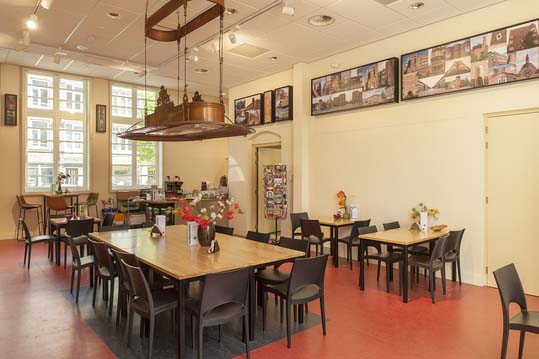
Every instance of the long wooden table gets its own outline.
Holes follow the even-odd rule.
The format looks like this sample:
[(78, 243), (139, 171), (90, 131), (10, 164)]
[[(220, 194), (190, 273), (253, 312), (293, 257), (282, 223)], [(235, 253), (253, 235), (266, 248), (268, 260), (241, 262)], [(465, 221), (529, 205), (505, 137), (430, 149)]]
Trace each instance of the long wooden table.
[(360, 235), (359, 238), (361, 238), (359, 251), (360, 257), (360, 265), (359, 282), (360, 290), (365, 291), (364, 260), (364, 250), (365, 240), (386, 244), (402, 248), (404, 260), (403, 267), (403, 302), (408, 303), (408, 253), (411, 246), (430, 242), (448, 234), (449, 230), (435, 231), (429, 228), (425, 233), (418, 230), (410, 230), (406, 228), (399, 228), (390, 230), (366, 234)]
[(356, 220), (346, 219), (322, 219), (324, 220), (319, 220), (320, 226), (330, 227), (331, 247), (331, 253), (333, 261), (333, 264), (337, 269), (339, 265), (339, 252), (338, 248), (339, 240), (339, 229), (346, 227), (353, 226)]
[[(178, 318), (178, 357), (183, 358), (185, 343), (185, 323), (184, 314), (185, 292), (185, 284), (191, 280), (203, 277), (208, 274), (249, 267), (261, 267), (305, 256), (302, 252), (222, 234), (215, 234), (219, 243), (220, 251), (214, 254), (207, 254), (208, 247), (188, 246), (187, 228), (184, 224), (166, 227), (166, 235), (159, 237), (151, 237), (148, 229), (136, 229), (121, 231), (92, 233), (88, 236), (94, 239), (100, 241), (117, 250), (133, 254), (144, 264), (174, 279), (177, 284), (179, 303)], [(250, 338), (254, 340), (254, 326), (256, 305), (254, 276), (252, 274), (249, 293), (250, 323)]]

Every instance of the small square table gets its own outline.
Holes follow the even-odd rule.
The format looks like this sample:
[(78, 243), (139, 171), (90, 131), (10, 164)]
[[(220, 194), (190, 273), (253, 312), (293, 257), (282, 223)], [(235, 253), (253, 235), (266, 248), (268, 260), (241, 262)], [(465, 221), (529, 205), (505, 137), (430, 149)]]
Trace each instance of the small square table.
[(348, 219), (325, 219), (323, 220), (319, 220), (320, 225), (326, 227), (330, 227), (331, 249), (331, 253), (334, 267), (338, 268), (339, 264), (338, 262), (339, 252), (338, 247), (339, 241), (338, 243), (339, 237), (339, 229), (346, 227), (353, 226), (356, 220)]

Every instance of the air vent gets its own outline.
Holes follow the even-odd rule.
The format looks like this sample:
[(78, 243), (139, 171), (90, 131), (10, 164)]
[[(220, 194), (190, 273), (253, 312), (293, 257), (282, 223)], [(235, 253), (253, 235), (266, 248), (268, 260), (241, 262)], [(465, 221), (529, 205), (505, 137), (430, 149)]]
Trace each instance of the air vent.
[(375, 1), (384, 6), (388, 6), (393, 4), (401, 0), (375, 0)]
[(267, 49), (262, 48), (249, 44), (242, 44), (226, 52), (249, 58), (255, 58), (259, 56), (268, 52), (270, 51)]

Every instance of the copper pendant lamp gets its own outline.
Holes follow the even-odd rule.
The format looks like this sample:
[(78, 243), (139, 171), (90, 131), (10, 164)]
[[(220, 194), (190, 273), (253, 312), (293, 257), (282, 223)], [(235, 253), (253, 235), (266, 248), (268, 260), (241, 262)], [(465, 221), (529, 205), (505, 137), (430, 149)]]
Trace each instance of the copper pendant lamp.
[[(146, 5), (145, 34), (145, 44), (148, 38), (158, 41), (167, 42), (177, 41), (178, 47), (178, 91), (179, 89), (179, 64), (181, 39), (184, 38), (184, 91), (182, 103), (175, 106), (171, 100), (165, 88), (161, 86), (154, 113), (148, 115), (145, 110), (145, 119), (117, 136), (118, 137), (131, 140), (154, 141), (189, 141), (238, 136), (244, 136), (254, 133), (254, 129), (246, 126), (234, 124), (225, 114), (223, 91), (223, 54), (224, 0), (206, 0), (215, 5), (187, 22), (187, 5), (189, 0), (170, 0), (148, 18), (148, 1)], [(218, 17), (220, 18), (219, 44), (219, 103), (203, 101), (196, 91), (192, 102), (189, 102), (187, 95), (187, 35)], [(163, 20), (176, 11), (178, 12), (178, 25), (176, 30), (165, 30), (155, 27)], [(182, 27), (179, 20), (179, 12), (182, 5), (184, 10), (184, 23)], [(145, 47), (145, 76), (147, 63)]]

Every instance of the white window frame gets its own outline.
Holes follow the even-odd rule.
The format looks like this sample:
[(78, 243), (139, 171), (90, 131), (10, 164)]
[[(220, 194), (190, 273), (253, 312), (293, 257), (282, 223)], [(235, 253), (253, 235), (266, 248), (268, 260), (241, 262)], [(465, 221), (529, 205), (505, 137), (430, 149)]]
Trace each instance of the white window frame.
[[(89, 128), (90, 102), (90, 82), (88, 78), (66, 74), (39, 70), (28, 68), (22, 69), (22, 111), (23, 151), (22, 158), (23, 166), (22, 187), (24, 193), (28, 194), (51, 193), (51, 186), (33, 187), (27, 186), (28, 164), (27, 150), (31, 150), (28, 146), (28, 120), (30, 117), (47, 118), (52, 118), (53, 146), (53, 159), (52, 163), (53, 173), (52, 183), (56, 187), (55, 183), (59, 172), (60, 150), (60, 142), (61, 120), (73, 120), (82, 121), (83, 141), (82, 155), (83, 161), (83, 186), (74, 186), (64, 183), (62, 187), (67, 188), (72, 192), (81, 192), (88, 191), (90, 187), (90, 132)], [(29, 100), (28, 85), (28, 75), (38, 75), (52, 77), (53, 81), (52, 91), (53, 95), (52, 109), (37, 109), (28, 107)], [(83, 91), (82, 93), (83, 107), (81, 112), (60, 111), (60, 79), (82, 81), (83, 83)]]
[[(132, 185), (116, 186), (113, 183), (113, 154), (114, 142), (113, 125), (118, 124), (125, 125), (130, 127), (143, 120), (137, 117), (138, 102), (137, 91), (145, 91), (144, 87), (119, 82), (115, 82), (110, 84), (110, 117), (111, 119), (110, 132), (110, 188), (111, 192), (143, 189), (151, 186), (138, 184), (138, 179), (139, 175), (137, 172), (137, 141), (129, 141), (131, 148), (131, 181)], [(130, 88), (132, 95), (132, 105), (131, 107), (132, 117), (116, 116), (113, 115), (113, 87)], [(156, 142), (157, 149), (157, 154), (155, 162), (155, 166), (156, 170), (155, 179), (153, 184), (160, 186), (162, 182), (162, 143)], [(148, 91), (154, 91), (156, 94), (156, 99), (159, 92), (157, 88), (147, 88)], [(129, 145), (121, 145), (123, 147)]]

